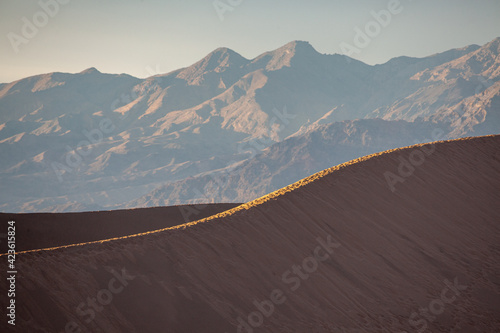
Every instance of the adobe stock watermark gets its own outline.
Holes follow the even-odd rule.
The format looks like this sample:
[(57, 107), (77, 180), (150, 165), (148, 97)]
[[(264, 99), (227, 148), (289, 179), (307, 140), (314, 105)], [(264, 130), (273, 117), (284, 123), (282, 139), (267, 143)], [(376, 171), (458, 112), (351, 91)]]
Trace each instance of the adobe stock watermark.
[[(113, 300), (114, 296), (122, 292), (129, 283), (131, 281), (135, 279), (135, 276), (129, 275), (123, 267), (120, 273), (113, 270), (110, 271), (113, 276), (109, 281), (107, 287), (98, 291), (95, 297), (88, 297), (86, 301), (79, 304), (75, 310), (76, 314), (87, 324), (93, 321), (96, 317), (96, 313), (99, 313), (103, 311), (105, 306), (109, 305)], [(69, 321), (65, 326), (63, 333), (82, 333), (82, 328), (74, 321)]]
[[(461, 293), (469, 287), (459, 284), (457, 276), (455, 277), (453, 283), (446, 279), (444, 281), (445, 286), (440, 293), (440, 297), (430, 301), (427, 307), (421, 308), (416, 312), (412, 312), (407, 322), (419, 333), (424, 332), (428, 330), (429, 322), (432, 323), (437, 317), (445, 311), (446, 306), (454, 302)], [(402, 331), (399, 333), (410, 333), (407, 331)]]
[(55, 17), (60, 12), (60, 5), (67, 5), (71, 0), (41, 0), (37, 2), (41, 10), (40, 10), (33, 14), (31, 20), (24, 16), (21, 19), (22, 23), (21, 30), (21, 35), (10, 31), (7, 36), (15, 53), (19, 53), (19, 48), (21, 44), (28, 44), (39, 32), (39, 30), (47, 25), (50, 19)]
[[(278, 133), (283, 130), (285, 126), (290, 124), (290, 120), (295, 118), (297, 116), (289, 113), (288, 114), (286, 104), (281, 111), (274, 107), (272, 111), (273, 116), (269, 118), (269, 124), (270, 132), (268, 137), (263, 137), (239, 143), (237, 149), (237, 154), (249, 154), (248, 159), (255, 157), (259, 152), (273, 143), (271, 137), (278, 138)], [(216, 174), (210, 173), (209, 175), (212, 181), (220, 187), (218, 188), (225, 188), (229, 180), (229, 177), (234, 174), (237, 161), (232, 160), (228, 163), (228, 167), (224, 169), (220, 173)], [(192, 221), (191, 215), (198, 215), (208, 205), (204, 204), (198, 204), (191, 207), (178, 206), (182, 215), (185, 223)], [(210, 201), (210, 199), (205, 188), (202, 190), (194, 188), (190, 189), (196, 196), (196, 198), (204, 198), (205, 201)]]
[[(130, 92), (126, 93), (122, 93), (119, 98), (117, 98), (111, 103), (110, 107), (110, 111), (114, 111), (120, 107), (128, 104), (140, 97), (138, 93), (133, 88)], [(146, 72), (151, 76), (157, 75), (161, 73), (158, 65), (156, 65), (154, 69), (149, 65), (145, 67)], [(159, 84), (161, 83), (162, 79), (161, 77), (155, 77), (153, 83), (147, 89), (147, 93), (157, 88), (161, 88)], [(128, 116), (126, 116), (121, 119), (124, 119)]]
[(66, 172), (71, 173), (82, 164), (84, 158), (92, 153), (93, 147), (104, 140), (104, 134), (109, 134), (116, 128), (109, 118), (104, 118), (99, 123), (99, 128), (93, 129), (91, 131), (83, 130), (82, 133), (88, 140), (81, 140), (74, 149), (67, 145), (66, 146), (67, 154), (66, 152), (64, 160), (67, 164), (63, 164), (58, 162), (52, 162), (51, 166), (57, 177), (60, 182), (64, 181), (62, 177)]
[(232, 12), (235, 8), (243, 3), (243, 0), (214, 0), (212, 4), (220, 20), (220, 21), (224, 21), (224, 16), (226, 12)]
[[(448, 121), (451, 123), (460, 118), (464, 116), (467, 110), (464, 109), (463, 102), (459, 102), (459, 103), (451, 108), (448, 106), (443, 106), (439, 108), (435, 113), (438, 114), (447, 110), (450, 110), (452, 111), (445, 116), (444, 121)], [(474, 90), (474, 94), (467, 97), (471, 97), (477, 95), (484, 92), (494, 85), (494, 82), (488, 78), (478, 74), (477, 79), (478, 83)], [(455, 115), (455, 118), (451, 117)]]
[[(478, 83), (475, 88), (474, 93), (475, 94), (471, 96), (477, 95), (484, 92), (494, 85), (494, 82), (488, 78), (481, 75), (480, 74), (477, 78)], [(451, 109), (454, 114), (458, 116), (458, 118), (459, 118), (465, 115), (466, 111), (463, 106), (463, 102), (460, 102), (457, 107), (456, 109)], [(450, 118), (449, 121), (452, 122), (455, 120)], [(449, 116), (451, 117), (451, 113)]]
[[(341, 244), (328, 235), (326, 241), (318, 236), (316, 240), (319, 244), (313, 251), (313, 255), (303, 259), (301, 264), (294, 265), (283, 273), (280, 281), (287, 286), (290, 292), (294, 292), (300, 288), (302, 281), (309, 279), (310, 275), (317, 271), (320, 263), (328, 260), (333, 253), (335, 249), (339, 248)], [(253, 304), (257, 310), (248, 314), (247, 318), (237, 317), (238, 324), (237, 329), (237, 333), (253, 333), (255, 329), (263, 325), (265, 318), (269, 318), (274, 312), (277, 305), (284, 304), (287, 300), (285, 293), (282, 289), (278, 288), (270, 291), (269, 299), (261, 301), (254, 299)]]
[[(407, 159), (401, 156), (399, 156), (400, 163), (397, 170), (397, 174), (389, 171), (384, 172), (385, 179), (391, 191), (396, 192), (396, 183), (402, 183), (415, 172), (415, 168), (423, 164), (428, 156), (434, 153), (435, 149), (435, 144), (433, 143), (427, 146), (421, 146), (413, 149)], [(444, 116), (446, 117), (441, 121), (447, 121), (451, 123), (465, 115), (466, 111), (463, 107), (463, 103), (459, 103), (456, 107), (449, 109), (452, 111)], [(475, 88), (474, 94), (473, 96), (485, 91), (494, 85), (492, 81), (482, 76), (478, 76), (478, 83)], [(438, 141), (446, 139), (444, 130), (440, 128), (435, 128), (431, 135), (432, 139), (425, 139), (424, 142), (429, 142)], [(445, 111), (450, 107), (442, 107), (435, 112)]]
[[(427, 157), (433, 154), (435, 150), (435, 143), (430, 143), (432, 144), (425, 145), (412, 149), (409, 155), (405, 158), (401, 155), (397, 158), (400, 162), (397, 170), (397, 174), (389, 171), (384, 172), (385, 179), (391, 191), (396, 192), (396, 183), (402, 183), (413, 174), (416, 168), (424, 163)], [(433, 130), (431, 135), (432, 139), (425, 139), (425, 142), (439, 141), (444, 139), (444, 131), (439, 128)]]
[(290, 124), (290, 120), (294, 119), (297, 116), (289, 113), (288, 114), (286, 104), (280, 112), (275, 106), (272, 111), (273, 116), (269, 120), (268, 126), (270, 130), (268, 137), (261, 137), (251, 140), (240, 143), (237, 150), (238, 154), (246, 153), (250, 153), (250, 156), (246, 158), (253, 158), (260, 152), (267, 147), (279, 140), (279, 134), (284, 128)]
[[(51, 166), (57, 177), (60, 183), (63, 181), (63, 175), (67, 173), (71, 173), (83, 163), (84, 158), (90, 155), (95, 145), (96, 145), (104, 141), (105, 134), (110, 134), (115, 130), (115, 126), (110, 118), (102, 118), (99, 123), (98, 128), (92, 129), (91, 131), (83, 130), (82, 133), (87, 139), (79, 142), (74, 149), (68, 145), (65, 146), (67, 151), (64, 157), (65, 164), (57, 162), (52, 162)], [(128, 93), (123, 93), (110, 104), (110, 111), (112, 112), (121, 106), (126, 105), (139, 97), (136, 91), (133, 89)], [(162, 78), (155, 78), (154, 82), (148, 89), (148, 91), (158, 88)], [(155, 75), (159, 73), (159, 68), (153, 69), (148, 65), (145, 70), (151, 75)], [(122, 120), (126, 119), (127, 115), (120, 119)]]
[(483, 91), (489, 88), (494, 85), (494, 82), (488, 78), (481, 75), (479, 75), (478, 80), (479, 82), (475, 89), (475, 94), (478, 94)]
[(399, 0), (390, 0), (387, 5), (387, 9), (382, 9), (377, 12), (373, 10), (369, 13), (374, 18), (366, 23), (363, 29), (358, 26), (353, 27), (355, 34), (353, 38), (352, 45), (346, 42), (341, 42), (339, 45), (342, 54), (346, 56), (347, 63), (351, 61), (350, 57), (354, 54), (360, 54), (361, 50), (369, 46), (373, 39), (379, 35), (384, 28), (388, 27), (392, 20), (393, 16), (402, 12), (404, 7), (401, 4)]

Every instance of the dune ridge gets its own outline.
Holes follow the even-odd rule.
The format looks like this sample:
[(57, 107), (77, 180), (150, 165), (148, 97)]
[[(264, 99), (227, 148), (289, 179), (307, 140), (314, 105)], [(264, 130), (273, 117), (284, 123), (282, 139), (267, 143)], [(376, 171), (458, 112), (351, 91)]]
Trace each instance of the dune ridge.
[[(182, 229), (202, 223), (217, 219), (226, 217), (242, 210), (246, 210), (271, 200), (275, 199), (284, 194), (299, 188), (341, 169), (357, 163), (365, 161), (372, 158), (397, 151), (407, 149), (412, 149), (428, 145), (428, 143), (423, 143), (410, 146), (392, 149), (385, 151), (364, 156), (329, 168), (316, 173), (301, 180), (249, 202), (237, 205), (234, 207), (212, 215), (190, 222), (183, 223), (173, 226), (134, 234), (93, 241), (65, 245), (17, 252), (16, 254), (20, 254), (32, 252), (47, 251), (77, 246), (81, 246), (101, 243), (134, 237), (137, 237), (169, 230)], [(433, 142), (432, 144), (455, 141), (466, 140), (472, 139), (470, 137), (453, 140), (444, 140)], [(493, 137), (494, 135), (484, 136), (487, 137)], [(5, 255), (3, 252), (0, 256)]]
[[(17, 241), (17, 247), (18, 253), (31, 250), (59, 247), (74, 244), (82, 244), (90, 242), (98, 242), (103, 239), (109, 239), (172, 226), (199, 219), (229, 209), (238, 205), (234, 203), (213, 204), (180, 205), (164, 207), (140, 208), (124, 210), (102, 211), (71, 213), (0, 213), (1, 230), (7, 230), (7, 221), (16, 221)], [(6, 243), (0, 243), (0, 252), (7, 253)]]
[[(256, 200), (211, 217), (179, 226), (105, 242), (23, 253), (17, 257), (19, 313), (17, 329), (33, 332), (63, 332), (67, 331), (98, 332), (412, 332), (427, 329), (434, 332), (497, 332), (500, 327), (498, 312), (500, 301), (500, 209), (498, 205), (500, 198), (500, 135), (418, 145), (370, 156), (328, 169)], [(102, 304), (89, 315), (89, 299), (98, 299), (116, 277), (117, 272), (122, 272), (123, 290), (114, 294), (110, 303)], [(427, 150), (424, 161), (405, 174), (398, 171), (402, 162), (422, 149)], [(392, 172), (402, 178), (393, 192), (385, 177), (386, 172)], [(0, 293), (6, 293), (5, 286), (0, 283)]]

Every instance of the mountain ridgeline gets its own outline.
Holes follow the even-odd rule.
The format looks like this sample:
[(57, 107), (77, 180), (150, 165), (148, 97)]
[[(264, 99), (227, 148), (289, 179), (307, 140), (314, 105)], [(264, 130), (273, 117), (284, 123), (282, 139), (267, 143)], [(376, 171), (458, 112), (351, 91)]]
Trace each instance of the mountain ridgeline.
[(380, 65), (371, 66), (339, 54), (320, 54), (307, 42), (295, 41), (252, 59), (247, 59), (227, 48), (216, 49), (192, 66), (142, 79), (123, 74), (103, 74), (93, 67), (77, 74), (53, 73), (39, 75), (0, 85), (0, 154), (9, 157), (0, 160), (0, 179), (3, 189), (0, 199), (0, 210), (5, 212), (76, 211), (206, 202), (242, 202), (261, 196), (330, 166), (374, 152), (439, 139), (500, 133), (499, 92), (500, 37), (483, 46), (471, 45), (422, 58), (398, 57)]

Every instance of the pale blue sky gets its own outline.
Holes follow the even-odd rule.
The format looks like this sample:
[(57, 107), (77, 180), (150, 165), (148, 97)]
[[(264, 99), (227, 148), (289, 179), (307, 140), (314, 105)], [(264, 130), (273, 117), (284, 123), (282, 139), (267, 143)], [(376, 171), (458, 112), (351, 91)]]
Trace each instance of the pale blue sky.
[[(388, 9), (389, 0), (220, 0), (219, 3), (231, 4), (233, 10), (225, 12), (221, 21), (215, 9), (213, 0), (70, 0), (59, 8), (58, 12), (44, 24), (39, 1), (0, 0), (0, 82), (8, 82), (32, 75), (56, 71), (77, 72), (92, 66), (105, 73), (126, 73), (139, 77), (146, 77), (151, 74), (148, 68), (166, 72), (192, 64), (217, 47), (228, 47), (248, 58), (252, 58), (266, 51), (275, 49), (293, 40), (308, 40), (320, 53), (341, 53), (340, 43), (344, 42), (353, 45), (354, 27), (364, 29), (366, 24), (374, 19), (370, 12)], [(500, 35), (500, 0), (400, 0), (401, 12), (391, 16), (391, 22), (372, 38), (369, 44), (352, 57), (370, 64), (382, 63), (396, 56), (405, 55), (418, 57), (472, 44), (484, 44)], [(8, 36), (10, 32), (22, 37), (23, 16), (33, 23), (34, 14), (41, 26), (33, 38), (26, 38), (27, 43), (18, 45), (19, 53), (14, 51)], [(57, 0), (40, 0), (45, 3)]]

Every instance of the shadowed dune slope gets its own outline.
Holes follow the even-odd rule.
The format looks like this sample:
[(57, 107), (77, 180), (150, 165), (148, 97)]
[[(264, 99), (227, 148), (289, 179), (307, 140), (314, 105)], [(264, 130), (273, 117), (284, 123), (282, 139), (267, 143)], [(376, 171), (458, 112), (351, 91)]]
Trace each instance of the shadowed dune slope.
[[(0, 219), (2, 226), (2, 231), (7, 230), (7, 223), (12, 220), (16, 222), (16, 250), (21, 251), (53, 247), (85, 242), (95, 241), (145, 232), (162, 228), (170, 227), (207, 217), (235, 207), (240, 204), (228, 203), (215, 204), (182, 205), (176, 206), (107, 211), (72, 213), (27, 213), (23, 214), (9, 213), (0, 213)], [(3, 241), (0, 245), (1, 253), (7, 253), (7, 243)]]
[[(412, 332), (428, 330), (434, 332), (498, 332), (500, 328), (500, 192), (500, 136), (489, 136), (415, 146), (373, 155), (326, 170), (267, 196), (205, 220), (148, 234), (100, 243), (18, 254), (17, 259), (17, 329), (24, 332), (374, 332)], [(399, 179), (392, 191), (386, 179), (388, 172)], [(0, 284), (2, 296), (6, 294), (6, 284)], [(6, 298), (1, 297), (2, 306), (5, 310)]]

